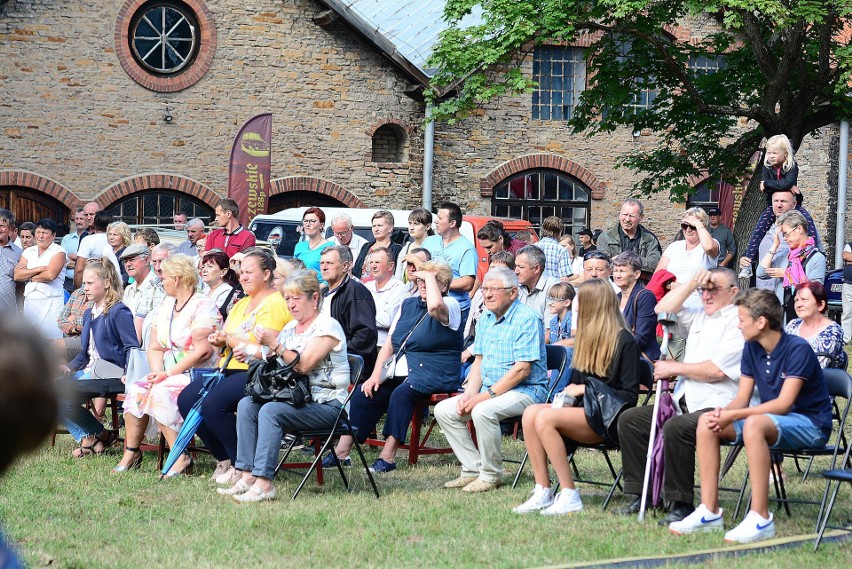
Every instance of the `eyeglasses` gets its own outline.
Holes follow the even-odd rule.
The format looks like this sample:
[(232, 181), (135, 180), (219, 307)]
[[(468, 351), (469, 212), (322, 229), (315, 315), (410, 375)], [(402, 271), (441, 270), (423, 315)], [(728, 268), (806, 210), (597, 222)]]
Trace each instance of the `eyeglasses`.
[(346, 229), (348, 230), (341, 231), (337, 231), (333, 232), (333, 236), (340, 237), (348, 235), (352, 233), (352, 229)]
[(484, 294), (495, 294), (499, 291), (506, 290), (511, 290), (515, 287), (480, 287)]
[(601, 251), (591, 251), (584, 254), (583, 260), (598, 259), (607, 261), (608, 263), (611, 262), (610, 256)]
[(792, 228), (791, 227), (790, 231), (784, 232), (786, 231), (781, 231), (781, 236), (786, 239), (792, 232), (801, 229), (801, 228), (802, 227), (799, 226)]
[(303, 225), (311, 224), (315, 224), (321, 222), (317, 219), (303, 219)]
[(693, 230), (691, 231), (695, 231), (698, 229), (694, 226), (686, 223), (681, 223), (680, 226), (682, 231)]
[(718, 286), (706, 288), (707, 287), (700, 287), (696, 289), (700, 296), (706, 293), (711, 296), (717, 294), (720, 290), (733, 287), (733, 285), (724, 285), (722, 286)]

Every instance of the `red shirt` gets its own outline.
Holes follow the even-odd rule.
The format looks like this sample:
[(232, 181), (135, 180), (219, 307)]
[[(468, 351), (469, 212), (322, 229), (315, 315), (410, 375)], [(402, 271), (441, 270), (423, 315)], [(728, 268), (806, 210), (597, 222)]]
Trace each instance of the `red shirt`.
[(218, 229), (210, 232), (206, 240), (205, 251), (209, 251), (213, 249), (220, 249), (224, 251), (229, 258), (236, 253), (256, 245), (256, 240), (253, 233), (240, 225), (233, 233), (227, 233), (225, 229)]

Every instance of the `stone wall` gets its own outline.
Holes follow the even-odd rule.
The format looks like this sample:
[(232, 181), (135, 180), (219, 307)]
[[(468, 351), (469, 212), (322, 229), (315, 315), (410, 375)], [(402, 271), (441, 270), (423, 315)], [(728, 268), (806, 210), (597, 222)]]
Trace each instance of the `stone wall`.
[[(404, 95), (407, 84), (402, 75), (344, 24), (337, 22), (323, 30), (310, 19), (324, 8), (313, 0), (227, 0), (207, 3), (216, 24), (218, 44), (210, 70), (198, 83), (178, 93), (158, 93), (145, 89), (130, 78), (117, 61), (113, 39), (120, 2), (109, 0), (10, 1), (0, 12), (0, 169), (27, 170), (56, 181), (81, 199), (90, 199), (121, 179), (149, 172), (173, 173), (195, 180), (221, 195), (226, 189), (228, 159), (233, 138), (244, 121), (260, 112), (273, 112), (273, 177), (306, 176), (322, 178), (341, 185), (367, 205), (382, 205), (393, 195), (395, 208), (419, 204), (422, 175), (422, 104)], [(408, 163), (390, 164), (371, 163), (371, 133), (389, 120), (404, 127), (408, 135)]]

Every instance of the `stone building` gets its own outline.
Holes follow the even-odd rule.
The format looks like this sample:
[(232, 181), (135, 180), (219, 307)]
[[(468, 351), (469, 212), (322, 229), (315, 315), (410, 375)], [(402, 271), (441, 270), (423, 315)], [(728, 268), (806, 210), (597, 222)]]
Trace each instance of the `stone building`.
[[(290, 0), (166, 0), (162, 2), (90, 0), (8, 0), (0, 9), (0, 206), (12, 209), (20, 220), (48, 216), (67, 222), (73, 209), (93, 199), (130, 223), (168, 223), (177, 208), (207, 218), (227, 187), (227, 164), (233, 138), (245, 120), (264, 111), (273, 113), (271, 211), (304, 204), (409, 208), (421, 204), (424, 183), (425, 105), (421, 94), (430, 81), (426, 60), (442, 26), (442, 1)], [(590, 138), (570, 134), (563, 120), (587, 80), (581, 45), (542, 47), (524, 61), (524, 68), (548, 83), (535, 94), (499, 101), (461, 123), (435, 125), (432, 203), (453, 199), (470, 212), (528, 218), (534, 224), (547, 215), (562, 215), (569, 230), (613, 225), (619, 203), (630, 194), (632, 172), (614, 168), (618, 154), (629, 148), (656, 143), (650, 134), (626, 130)], [(832, 243), (836, 202), (838, 129), (834, 125), (803, 144), (798, 155), (806, 201), (827, 243)], [(647, 199), (646, 224), (668, 243), (686, 204), (670, 204), (667, 195)], [(729, 218), (734, 218), (739, 188), (697, 178), (690, 181), (701, 189), (688, 204), (719, 204)], [(704, 33), (700, 24), (671, 31), (680, 42)]]

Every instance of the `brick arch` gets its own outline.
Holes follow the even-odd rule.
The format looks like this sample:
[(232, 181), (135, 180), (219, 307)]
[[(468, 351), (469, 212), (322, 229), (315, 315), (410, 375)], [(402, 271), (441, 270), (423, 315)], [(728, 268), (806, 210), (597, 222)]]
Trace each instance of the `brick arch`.
[(51, 179), (26, 170), (18, 170), (9, 169), (5, 170), (0, 170), (0, 186), (17, 186), (41, 192), (47, 194), (60, 202), (73, 211), (82, 206), (84, 202), (66, 187)]
[(181, 175), (164, 173), (149, 173), (126, 178), (112, 184), (94, 198), (102, 207), (106, 208), (120, 199), (141, 191), (152, 190), (170, 190), (180, 192), (194, 197), (205, 203), (212, 209), (220, 201), (221, 197), (201, 183)]
[(495, 186), (512, 175), (528, 170), (537, 169), (550, 169), (560, 171), (577, 179), (587, 186), (591, 191), (591, 199), (602, 200), (605, 196), (605, 185), (589, 171), (577, 163), (556, 154), (530, 154), (507, 161), (502, 164), (481, 180), (480, 185), (481, 197), (492, 197)]
[(372, 137), (379, 128), (386, 125), (396, 125), (403, 129), (408, 136), (411, 136), (412, 127), (402, 120), (394, 118), (383, 118), (385, 119), (380, 119), (370, 125), (365, 131), (368, 136)]
[(348, 207), (355, 208), (362, 208), (367, 206), (358, 197), (341, 186), (333, 182), (319, 178), (303, 176), (293, 176), (271, 180), (271, 188), (270, 197), (278, 194), (295, 191), (306, 191), (319, 193), (333, 198), (343, 203)]

